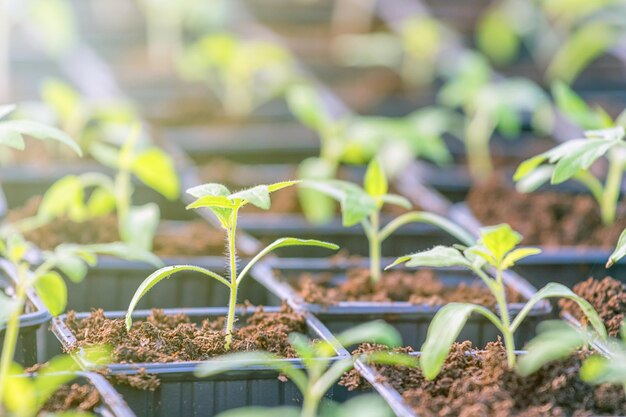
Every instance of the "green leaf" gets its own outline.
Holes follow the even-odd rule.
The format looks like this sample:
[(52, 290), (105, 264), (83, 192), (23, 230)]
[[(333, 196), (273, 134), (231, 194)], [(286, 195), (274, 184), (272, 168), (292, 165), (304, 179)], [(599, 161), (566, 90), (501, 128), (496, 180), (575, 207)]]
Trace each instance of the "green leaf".
[(38, 295), (53, 316), (57, 316), (63, 312), (67, 304), (67, 287), (62, 277), (56, 272), (50, 271), (37, 278), (34, 287)]
[(30, 416), (35, 415), (39, 411), (37, 405), (37, 394), (34, 382), (28, 378), (23, 378), (24, 369), (16, 363), (10, 363), (8, 381), (4, 385), (4, 390), (0, 394), (0, 398), (2, 398), (4, 407), (10, 412), (10, 415), (20, 416)]
[(501, 266), (503, 270), (510, 269), (516, 262), (529, 256), (532, 256), (541, 253), (541, 249), (537, 248), (519, 248), (513, 250), (506, 255), (503, 260)]
[(354, 184), (345, 181), (337, 180), (316, 181), (311, 180), (302, 182), (302, 186), (322, 193), (340, 202), (342, 213), (342, 224), (347, 227), (357, 224), (379, 209), (375, 199), (373, 198), (361, 188)]
[(60, 386), (65, 384), (75, 379), (77, 374), (73, 373), (80, 370), (75, 360), (69, 355), (60, 355), (51, 359), (42, 370), (38, 371), (38, 375), (33, 380), (38, 396), (38, 402), (37, 406), (40, 407), (58, 390)]
[(523, 193), (530, 193), (537, 190), (543, 185), (547, 183), (551, 180), (554, 171), (554, 167), (545, 165), (539, 167), (533, 171), (529, 173), (522, 178), (518, 179), (515, 187), (518, 192)]
[(519, 50), (520, 42), (518, 35), (515, 31), (515, 25), (512, 24), (502, 9), (502, 7), (492, 7), (484, 13), (477, 26), (477, 43), (480, 49), (492, 60), (496, 63), (502, 65), (509, 63), (517, 56)]
[(84, 196), (84, 187), (79, 177), (75, 175), (68, 175), (55, 182), (45, 193), (39, 206), (37, 216), (44, 219), (53, 219), (65, 215), (76, 221), (84, 221), (85, 209), (83, 200)]
[[(328, 417), (390, 417), (395, 416), (393, 412), (385, 401), (379, 396), (375, 394), (363, 394), (349, 400), (339, 406), (335, 413)], [(276, 414), (273, 416), (267, 416), (272, 417), (280, 415), (282, 417), (282, 414)]]
[(225, 186), (221, 184), (213, 183), (207, 183), (193, 187), (186, 190), (187, 194), (197, 198), (208, 196), (227, 196), (231, 194), (230, 190)]
[(512, 250), (519, 244), (522, 239), (522, 236), (511, 228), (508, 224), (500, 224), (498, 225), (481, 228), (480, 235), (479, 244), (482, 244), (494, 258), (496, 262), (495, 267), (501, 265), (506, 254)]
[(240, 352), (228, 354), (207, 361), (200, 365), (195, 369), (194, 374), (199, 377), (209, 377), (221, 374), (238, 368), (262, 365), (269, 366), (288, 377), (291, 381), (295, 383), (302, 392), (306, 389), (307, 381), (305, 374), (300, 370), (295, 368), (292, 364), (286, 361), (271, 353), (258, 351), (260, 352)]
[(600, 337), (605, 339), (608, 336), (603, 322), (589, 302), (576, 294), (570, 289), (561, 284), (555, 283), (549, 283), (532, 296), (515, 318), (511, 325), (511, 330), (515, 331), (534, 306), (542, 300), (550, 298), (565, 298), (576, 302), (588, 320), (592, 327)]
[(43, 101), (54, 109), (63, 125), (68, 125), (76, 122), (76, 118), (81, 116), (80, 112), (82, 111), (81, 106), (85, 103), (82, 103), (79, 93), (68, 84), (56, 79), (46, 79), (41, 88), (41, 94)]
[(252, 267), (265, 256), (275, 250), (282, 247), (299, 246), (312, 246), (325, 248), (333, 250), (339, 249), (338, 245), (332, 243), (316, 240), (308, 239), (310, 240), (287, 237), (278, 239), (266, 247), (253, 258), (246, 265), (239, 274), (237, 278), (237, 283), (240, 283), (241, 281)]
[(376, 158), (371, 160), (368, 165), (364, 179), (364, 188), (369, 195), (373, 197), (381, 197), (386, 195), (388, 191), (388, 184), (386, 176), (379, 161)]
[(557, 161), (552, 177), (552, 183), (557, 184), (561, 183), (576, 175), (579, 171), (588, 169), (597, 159), (604, 155), (614, 146), (619, 142), (603, 139), (580, 139), (578, 140), (571, 140), (559, 146), (565, 153), (561, 156), (560, 154), (555, 157), (550, 159), (551, 163)]
[(56, 252), (53, 259), (55, 263), (55, 267), (59, 269), (64, 274), (73, 282), (77, 283), (82, 281), (85, 277), (88, 271), (88, 267), (84, 260), (74, 254), (61, 252)]
[(116, 203), (115, 195), (108, 189), (101, 187), (97, 187), (92, 192), (87, 202), (86, 207), (88, 217), (93, 218), (100, 217), (115, 211)]
[(599, 121), (597, 116), (581, 97), (576, 94), (569, 86), (561, 81), (557, 81), (552, 86), (552, 93), (560, 112), (571, 121), (584, 130), (597, 129), (604, 127)]
[(77, 253), (79, 254), (83, 252), (88, 255), (89, 252), (99, 254), (113, 256), (122, 259), (144, 262), (152, 265), (156, 267), (163, 265), (163, 262), (154, 254), (138, 247), (132, 246), (122, 242), (114, 242), (110, 243), (83, 245), (77, 246)]
[(82, 151), (75, 141), (62, 131), (60, 130), (37, 122), (24, 120), (10, 120), (0, 122), (0, 138), (10, 135), (14, 136), (16, 134), (24, 135), (42, 140), (48, 139), (60, 142), (67, 146), (80, 156), (82, 156)]
[(247, 407), (228, 410), (218, 414), (216, 417), (274, 417), (278, 416), (283, 417), (300, 417), (300, 408), (292, 406), (270, 407), (253, 406), (255, 407)]
[(122, 222), (120, 232), (122, 240), (130, 245), (146, 251), (152, 251), (154, 237), (156, 233), (160, 219), (160, 211), (158, 205), (154, 203), (148, 203), (142, 206), (135, 206), (131, 207)]
[(584, 344), (584, 339), (580, 332), (564, 322), (556, 320), (543, 322), (538, 325), (538, 335), (525, 346), (526, 353), (520, 356), (518, 360), (516, 369), (519, 374), (523, 376), (527, 376), (537, 371), (544, 365), (552, 361), (568, 357), (580, 347)]
[(528, 175), (539, 167), (548, 157), (544, 154), (540, 154), (522, 162), (518, 167), (515, 172), (513, 178), (514, 181), (518, 181)]
[(419, 361), (417, 357), (404, 354), (395, 353), (393, 352), (379, 351), (365, 354), (364, 358), (368, 363), (372, 363), (382, 365), (398, 366), (409, 367), (415, 367), (418, 365)]
[(439, 373), (448, 355), (453, 344), (472, 313), (479, 313), (487, 317), (492, 321), (500, 321), (493, 313), (484, 307), (472, 304), (450, 303), (441, 308), (436, 314), (431, 323), (428, 329), (426, 340), (421, 349), (422, 353), (420, 360), (421, 369), (426, 379), (431, 380), (435, 378)]
[(465, 258), (461, 252), (454, 248), (442, 246), (433, 247), (435, 248), (398, 258), (395, 262), (385, 268), (386, 270), (394, 266), (406, 262), (407, 267), (444, 267), (461, 266), (470, 267), (471, 263)]
[(304, 125), (314, 130), (318, 130), (331, 123), (330, 119), (317, 92), (309, 85), (297, 85), (290, 87), (286, 94), (286, 98), (289, 108), (294, 116)]
[(224, 278), (218, 274), (207, 269), (190, 265), (176, 265), (172, 266), (166, 266), (154, 272), (143, 281), (137, 289), (134, 294), (129, 305), (125, 318), (126, 326), (129, 331), (132, 325), (132, 314), (137, 304), (146, 293), (157, 284), (164, 279), (169, 278), (172, 274), (183, 271), (189, 271), (198, 272), (215, 279), (230, 288), (231, 284)]
[(614, 250), (610, 256), (606, 264), (606, 268), (608, 269), (621, 259), (626, 255), (626, 228), (620, 235), (618, 242)]
[(402, 196), (393, 194), (387, 194), (385, 195), (380, 197), (380, 198), (384, 203), (389, 204), (395, 205), (403, 208), (408, 209), (412, 208), (412, 205), (410, 201), (406, 198)]
[(335, 337), (344, 346), (346, 347), (362, 343), (372, 343), (381, 344), (390, 347), (396, 347), (400, 346), (402, 342), (402, 338), (398, 331), (392, 326), (381, 320), (377, 320), (359, 325), (344, 331)]
[(18, 133), (14, 131), (6, 129), (3, 129), (0, 123), (0, 145), (10, 147), (19, 150), (25, 150), (25, 143), (23, 137)]
[(173, 162), (169, 155), (158, 148), (152, 147), (138, 155), (133, 162), (132, 169), (133, 173), (145, 184), (161, 194), (171, 201), (176, 200), (180, 194), (180, 188), (178, 176)]
[(580, 371), (581, 380), (592, 384), (621, 383), (623, 384), (626, 379), (626, 370), (623, 361), (617, 361), (606, 358), (599, 355), (594, 355), (584, 361)]

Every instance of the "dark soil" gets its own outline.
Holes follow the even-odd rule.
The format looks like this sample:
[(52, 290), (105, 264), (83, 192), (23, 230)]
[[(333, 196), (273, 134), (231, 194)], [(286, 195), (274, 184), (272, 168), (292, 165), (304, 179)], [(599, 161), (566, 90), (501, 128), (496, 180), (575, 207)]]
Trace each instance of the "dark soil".
[[(66, 323), (77, 339), (77, 346), (109, 344), (113, 346), (112, 363), (136, 363), (190, 361), (202, 361), (228, 352), (224, 348), (225, 343), (224, 318), (205, 319), (200, 324), (192, 322), (186, 314), (165, 315), (163, 311), (154, 309), (147, 320), (134, 322), (130, 332), (126, 331), (124, 319), (106, 319), (102, 310), (96, 310), (86, 319), (78, 320), (72, 310), (67, 314)], [(306, 323), (304, 317), (285, 307), (279, 313), (267, 313), (259, 306), (256, 311), (244, 321), (246, 323), (234, 330), (231, 351), (251, 351), (264, 350), (283, 357), (292, 358), (296, 355), (288, 341), (288, 335), (293, 332), (306, 333)]]
[(53, 394), (43, 407), (40, 414), (44, 415), (47, 413), (60, 413), (66, 411), (91, 412), (100, 404), (101, 400), (100, 395), (96, 388), (89, 384), (82, 385), (75, 383), (63, 386)]
[[(437, 278), (435, 272), (431, 270), (421, 270), (413, 272), (399, 271), (385, 272), (379, 282), (372, 284), (370, 280), (370, 274), (368, 269), (348, 269), (347, 279), (338, 286), (331, 284), (332, 274), (319, 275), (303, 274), (296, 285), (299, 293), (307, 302), (330, 305), (343, 301), (390, 302), (407, 302), (432, 306), (443, 305), (450, 302), (470, 302), (491, 307), (496, 305), (495, 299), (489, 290), (477, 282), (469, 285), (464, 283), (453, 286), (445, 286), (443, 282)], [(522, 296), (507, 288), (507, 302), (512, 303), (523, 301)]]
[(474, 214), (484, 225), (493, 225), (501, 223), (508, 223), (524, 236), (523, 245), (540, 245), (549, 247), (572, 246), (589, 246), (607, 248), (612, 248), (616, 243), (622, 230), (626, 227), (626, 205), (622, 204), (618, 207), (617, 222), (612, 226), (604, 226), (601, 221), (599, 205), (590, 195), (580, 195), (551, 191), (543, 191), (527, 194), (518, 193), (500, 176), (495, 176), (472, 188), (467, 198), (467, 203)]
[[(572, 288), (574, 292), (588, 301), (595, 309), (604, 323), (610, 336), (618, 336), (626, 313), (626, 286), (621, 282), (612, 278), (607, 276), (601, 280), (597, 280), (591, 277), (584, 281), (579, 283)], [(570, 300), (563, 299), (558, 302), (561, 309), (568, 312), (583, 323), (587, 320), (576, 303)]]
[[(111, 214), (81, 223), (77, 223), (65, 218), (58, 219), (42, 227), (24, 233), (25, 238), (44, 250), (52, 250), (62, 243), (92, 244), (97, 243), (107, 243), (120, 241), (116, 216)], [(199, 219), (186, 223), (174, 233), (161, 227), (156, 233), (153, 250), (156, 255), (164, 257), (173, 256), (198, 256), (221, 255), (224, 250), (225, 235), (220, 231), (209, 225), (206, 221)], [(10, 211), (7, 217), (8, 222), (14, 221), (35, 215), (42, 197), (33, 197), (24, 207)]]
[[(622, 386), (601, 385), (596, 387), (588, 385), (579, 379), (579, 371), (584, 353), (577, 354), (565, 360), (552, 362), (528, 377), (522, 377), (507, 368), (506, 353), (501, 342), (490, 342), (485, 349), (471, 354), (472, 346), (469, 341), (455, 344), (439, 376), (434, 381), (427, 381), (419, 369), (376, 365), (372, 365), (381, 375), (381, 381), (389, 384), (400, 392), (406, 402), (422, 417), (521, 417), (558, 416), (585, 417), (593, 415), (626, 415), (626, 400)], [(368, 384), (354, 369), (344, 376), (341, 383), (350, 389), (367, 388)], [(365, 352), (384, 349), (380, 346), (364, 345), (354, 352), (358, 354)], [(411, 350), (405, 347), (404, 352)]]

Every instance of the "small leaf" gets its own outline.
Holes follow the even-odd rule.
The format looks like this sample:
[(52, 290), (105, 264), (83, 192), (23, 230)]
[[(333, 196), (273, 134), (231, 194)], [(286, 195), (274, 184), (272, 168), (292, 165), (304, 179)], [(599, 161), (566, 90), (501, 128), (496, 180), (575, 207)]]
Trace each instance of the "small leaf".
[(499, 225), (481, 228), (479, 243), (483, 245), (496, 260), (496, 267), (501, 264), (506, 254), (516, 247), (522, 239), (522, 236), (511, 228), (508, 224), (501, 224)]
[(608, 269), (625, 256), (626, 256), (626, 228), (620, 235), (616, 247), (610, 256), (606, 264), (606, 268)]
[(571, 121), (584, 130), (597, 129), (604, 127), (600, 124), (596, 115), (580, 96), (579, 96), (566, 84), (560, 81), (556, 81), (552, 87), (552, 93), (555, 99), (557, 105), (561, 113)]
[(369, 195), (373, 197), (381, 197), (386, 195), (388, 191), (388, 184), (386, 176), (378, 159), (374, 158), (370, 162), (367, 168), (364, 180), (364, 188)]
[[(568, 153), (559, 158), (554, 170), (552, 177), (552, 183), (557, 184), (561, 183), (569, 179), (581, 170), (586, 170), (599, 158), (608, 152), (618, 142), (602, 139), (583, 139), (579, 140), (572, 140), (560, 146), (569, 145)], [(553, 157), (550, 162), (554, 162)]]
[(611, 382), (624, 382), (623, 372), (617, 379), (613, 371), (613, 367), (614, 363), (608, 359), (599, 355), (593, 355), (584, 361), (580, 371), (581, 379), (586, 382), (595, 384)]
[(509, 269), (518, 261), (527, 257), (539, 254), (541, 253), (541, 249), (537, 248), (518, 248), (508, 253), (504, 258), (501, 266), (504, 270)]
[(530, 193), (535, 191), (545, 184), (549, 182), (551, 179), (554, 171), (554, 167), (545, 165), (539, 167), (522, 178), (518, 179), (515, 187), (518, 192), (523, 193)]
[(169, 155), (158, 148), (152, 147), (138, 155), (135, 159), (132, 165), (133, 173), (146, 185), (163, 195), (169, 200), (176, 200), (180, 194), (180, 188), (178, 176), (173, 162)]
[(82, 151), (75, 141), (62, 131), (58, 129), (32, 121), (22, 120), (11, 120), (0, 122), (0, 139), (9, 133), (6, 132), (12, 132), (42, 140), (48, 139), (57, 141), (67, 146), (80, 156), (82, 156)]
[(183, 271), (189, 271), (198, 272), (217, 280), (230, 288), (230, 283), (224, 278), (218, 274), (207, 269), (190, 265), (175, 265), (173, 266), (166, 266), (154, 272), (142, 282), (135, 292), (129, 305), (125, 318), (127, 330), (130, 330), (132, 323), (132, 314), (137, 304), (146, 293), (157, 284), (164, 279), (169, 278), (172, 274)]
[(318, 93), (310, 85), (297, 85), (290, 88), (287, 92), (286, 97), (289, 108), (294, 115), (301, 123), (314, 130), (318, 130), (330, 123), (329, 117), (326, 112)]
[(88, 268), (84, 260), (77, 256), (69, 253), (56, 253), (54, 257), (55, 266), (73, 282), (77, 283), (82, 281), (85, 277), (88, 271)]
[(163, 265), (163, 262), (155, 255), (150, 252), (135, 246), (131, 246), (122, 242), (114, 242), (110, 243), (96, 244), (78, 246), (77, 254), (82, 254), (83, 257), (93, 253), (112, 256), (122, 259), (144, 262), (157, 267)]
[(214, 183), (207, 183), (190, 188), (186, 190), (186, 193), (194, 197), (199, 198), (207, 196), (227, 196), (231, 194), (230, 190), (222, 184)]
[(437, 246), (431, 249), (399, 258), (391, 265), (386, 268), (387, 269), (400, 263), (405, 262), (408, 267), (442, 267), (463, 266), (468, 267), (472, 265), (470, 263), (457, 249), (443, 246)]
[[(337, 206), (334, 200), (326, 195), (315, 190), (304, 187), (299, 187), (298, 192), (301, 207), (308, 221), (314, 224), (321, 224), (328, 223), (335, 215)], [(326, 159), (312, 157), (306, 159), (299, 164), (298, 169), (298, 178), (305, 180), (329, 180), (335, 177), (337, 168)]]
[(519, 48), (520, 41), (514, 27), (509, 20), (507, 15), (503, 12), (502, 7), (492, 7), (484, 13), (477, 26), (477, 43), (481, 50), (492, 60), (499, 65), (508, 64), (517, 56)]
[(267, 407), (256, 406), (251, 407), (247, 407), (229, 410), (219, 413), (216, 417), (273, 417), (279, 416), (282, 417), (300, 417), (300, 408), (293, 406)]
[(425, 342), (421, 349), (422, 353), (420, 360), (421, 369), (426, 379), (431, 380), (435, 378), (439, 373), (448, 355), (453, 344), (458, 337), (462, 329), (472, 313), (478, 312), (482, 314), (494, 315), (484, 307), (471, 304), (449, 303), (441, 308), (436, 314), (429, 326)]
[(336, 336), (337, 340), (344, 346), (346, 347), (362, 343), (372, 343), (381, 344), (390, 347), (396, 347), (400, 346), (402, 342), (402, 338), (398, 331), (392, 326), (381, 320), (378, 320), (358, 325), (342, 332)]
[(380, 197), (383, 202), (389, 204), (395, 205), (406, 209), (411, 209), (412, 205), (410, 201), (406, 198), (402, 196), (393, 194), (387, 194), (381, 197)]
[(56, 316), (64, 312), (67, 302), (67, 287), (62, 277), (57, 272), (51, 271), (38, 277), (35, 283), (35, 289), (38, 295), (52, 315)]
[(519, 181), (524, 177), (528, 175), (535, 170), (547, 159), (547, 155), (543, 154), (540, 154), (529, 159), (521, 163), (516, 170), (513, 177), (513, 181)]

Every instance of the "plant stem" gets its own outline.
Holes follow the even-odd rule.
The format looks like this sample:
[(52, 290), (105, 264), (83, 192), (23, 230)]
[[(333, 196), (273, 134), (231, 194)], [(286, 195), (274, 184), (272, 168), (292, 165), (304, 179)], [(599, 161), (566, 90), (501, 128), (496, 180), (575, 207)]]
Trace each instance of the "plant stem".
[(368, 234), (370, 258), (370, 279), (373, 284), (379, 281), (381, 277), (381, 244), (379, 230), (380, 222), (378, 209), (370, 215), (370, 230)]
[(305, 393), (304, 398), (301, 414), (301, 417), (317, 417), (317, 412), (319, 400), (309, 393)]
[(498, 268), (496, 277), (499, 289), (500, 290), (494, 293), (500, 312), (502, 322), (504, 342), (507, 354), (507, 360), (509, 368), (512, 369), (515, 365), (515, 344), (512, 331), (511, 333), (511, 325), (506, 298), (506, 293), (502, 278), (502, 270)]
[(237, 282), (237, 265), (236, 242), (237, 218), (238, 209), (234, 208), (231, 214), (231, 220), (229, 228), (227, 228), (228, 247), (230, 266), (230, 277), (231, 285), (227, 320), (225, 329), (226, 337), (225, 349), (229, 351), (232, 341), (232, 334), (235, 316), (235, 311), (237, 300), (238, 283)]
[[(5, 330), (4, 341), (2, 348), (2, 353), (0, 359), (0, 393), (2, 393), (8, 376), (9, 369), (14, 357), (19, 329), (19, 321), (25, 301), (26, 295), (26, 282), (22, 267), (18, 266), (19, 282), (16, 283), (16, 300), (18, 304), (16, 309), (11, 314)], [(1, 405), (1, 396), (0, 399), (0, 412), (2, 408)]]
[(619, 197), (624, 167), (624, 160), (620, 150), (611, 150), (609, 157), (609, 166), (601, 206), (601, 213), (603, 224), (608, 225), (612, 225), (615, 220), (616, 205)]
[(494, 129), (494, 124), (487, 111), (479, 108), (468, 123), (466, 130), (466, 149), (470, 174), (476, 179), (481, 179), (486, 177), (492, 172), (493, 168), (490, 155), (489, 140)]

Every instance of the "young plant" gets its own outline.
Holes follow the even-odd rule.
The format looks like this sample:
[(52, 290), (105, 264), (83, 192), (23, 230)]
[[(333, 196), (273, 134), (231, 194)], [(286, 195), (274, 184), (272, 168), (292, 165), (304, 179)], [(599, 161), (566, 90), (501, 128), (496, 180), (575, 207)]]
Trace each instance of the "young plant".
[(209, 34), (185, 49), (178, 62), (178, 70), (182, 78), (191, 81), (205, 81), (220, 101), (227, 115), (239, 117), (248, 115), (257, 107), (284, 93), (289, 84), (296, 78), (294, 61), (289, 51), (277, 44), (267, 41), (240, 39), (226, 33)]
[(441, 103), (451, 108), (460, 108), (466, 117), (463, 140), (466, 150), (470, 173), (476, 179), (486, 178), (493, 170), (489, 143), (496, 131), (508, 139), (514, 139), (521, 133), (525, 114), (531, 114), (531, 128), (538, 133), (548, 132), (552, 122), (551, 104), (547, 96), (540, 87), (529, 79), (521, 78), (496, 79), (491, 67), (481, 55), (468, 53), (457, 61), (447, 81), (439, 92), (438, 98)]
[(362, 188), (355, 184), (338, 180), (316, 181), (304, 181), (302, 186), (325, 194), (338, 201), (341, 207), (343, 225), (349, 227), (360, 223), (369, 242), (370, 274), (371, 283), (379, 281), (382, 275), (381, 258), (381, 250), (382, 244), (391, 234), (404, 225), (412, 223), (425, 223), (435, 225), (458, 239), (465, 244), (470, 244), (475, 241), (472, 236), (457, 225), (436, 214), (420, 211), (407, 212), (399, 216), (383, 227), (381, 224), (380, 213), (384, 204), (390, 204), (410, 209), (412, 204), (404, 197), (388, 193), (388, 182), (382, 167), (377, 159), (373, 159), (369, 164), (364, 179), (364, 187)]
[[(597, 130), (586, 130), (584, 138), (570, 140), (559, 145), (552, 149), (528, 159), (519, 165), (513, 178), (517, 183), (516, 189), (521, 192), (532, 192), (548, 181), (552, 184), (559, 184), (569, 180), (574, 180), (585, 186), (600, 206), (602, 222), (606, 225), (612, 225), (615, 221), (616, 207), (619, 199), (621, 183), (626, 165), (626, 143), (624, 142), (626, 121), (626, 111), (614, 121), (600, 108), (592, 110), (564, 84), (559, 84), (553, 89), (561, 112), (580, 127)], [(608, 170), (604, 183), (590, 172), (590, 167), (603, 156), (608, 160)]]
[(59, 142), (68, 147), (78, 155), (82, 157), (82, 152), (80, 148), (72, 138), (62, 131), (50, 126), (30, 120), (6, 120), (6, 117), (16, 109), (15, 105), (0, 106), (0, 146), (10, 148), (21, 151), (25, 149), (25, 145), (24, 136), (26, 136), (41, 140), (47, 140)]
[(5, 327), (3, 344), (0, 359), (0, 393), (4, 392), (15, 351), (19, 329), (19, 320), (24, 311), (28, 293), (33, 290), (39, 297), (53, 316), (59, 315), (64, 311), (67, 301), (67, 287), (60, 273), (64, 273), (72, 282), (80, 282), (85, 278), (89, 266), (95, 265), (99, 255), (108, 255), (126, 259), (140, 260), (158, 266), (162, 265), (161, 261), (150, 253), (119, 243), (91, 245), (74, 245), (62, 244), (53, 251), (47, 251), (42, 254), (42, 262), (35, 265), (32, 260), (32, 246), (17, 233), (7, 233), (0, 242), (0, 257), (4, 258), (5, 269), (11, 272), (15, 295), (11, 298), (0, 291), (0, 325)]
[(42, 226), (64, 215), (76, 222), (82, 222), (108, 214), (115, 210), (118, 221), (119, 235), (123, 241), (142, 249), (150, 250), (160, 217), (159, 208), (155, 203), (149, 203), (142, 206), (132, 206), (132, 197), (134, 190), (132, 180), (133, 176), (171, 201), (179, 197), (179, 181), (173, 162), (167, 153), (155, 146), (138, 143), (139, 139), (139, 126), (135, 125), (120, 148), (102, 143), (94, 144), (91, 148), (91, 154), (104, 165), (116, 171), (115, 178), (103, 173), (92, 172), (76, 175), (69, 175), (57, 181), (45, 194), (35, 217), (24, 219), (14, 224), (19, 230), (24, 231)]
[[(320, 156), (307, 158), (298, 165), (298, 177), (303, 180), (329, 180), (337, 178), (341, 164), (364, 165), (377, 156), (383, 161), (388, 161), (387, 167), (394, 167), (391, 174), (399, 173), (417, 157), (428, 159), (442, 166), (451, 162), (452, 158), (443, 139), (445, 133), (458, 134), (460, 122), (458, 116), (448, 109), (433, 107), (427, 107), (400, 118), (348, 115), (333, 117), (327, 110), (321, 97), (310, 85), (297, 85), (290, 88), (287, 94), (287, 101), (291, 111), (301, 123), (317, 133), (320, 139)], [(314, 190), (301, 188), (299, 194), (304, 213), (308, 220), (317, 224), (326, 223), (334, 217), (336, 206), (331, 199)]]
[(595, 339), (598, 349), (595, 354), (591, 355), (584, 360), (579, 373), (582, 380), (591, 384), (620, 384), (626, 392), (626, 327), (622, 325), (619, 339), (606, 339), (601, 337), (585, 328), (576, 328), (561, 321), (549, 321), (541, 323), (538, 328), (538, 335), (525, 346), (526, 353), (520, 359), (517, 366), (517, 372), (524, 376), (532, 374), (548, 363), (552, 361), (566, 358), (581, 349), (587, 350), (588, 341)]
[[(294, 408), (281, 408), (281, 415), (291, 415), (303, 417), (333, 416), (338, 411), (330, 407), (325, 411), (320, 406), (324, 396), (341, 377), (346, 372), (352, 369), (356, 360), (361, 359), (376, 363), (412, 367), (416, 365), (417, 358), (406, 355), (382, 351), (368, 354), (360, 358), (352, 357), (333, 360), (335, 353), (334, 345), (330, 341), (321, 340), (311, 341), (303, 334), (293, 333), (289, 335), (289, 342), (305, 366), (303, 370), (273, 354), (266, 352), (246, 352), (232, 353), (206, 362), (196, 367), (195, 374), (199, 377), (208, 377), (249, 366), (267, 366), (275, 369), (289, 378), (304, 396), (301, 410)], [(391, 347), (399, 346), (402, 338), (393, 327), (381, 321), (362, 324), (340, 334), (336, 338), (344, 347), (365, 342), (376, 343)], [(238, 416), (249, 415), (253, 409), (241, 409), (228, 416)], [(376, 408), (380, 412), (380, 405)]]
[(453, 36), (452, 31), (441, 22), (431, 16), (415, 16), (403, 19), (400, 30), (396, 33), (381, 32), (362, 34), (348, 34), (338, 36), (333, 45), (333, 51), (336, 58), (341, 64), (358, 67), (384, 66), (397, 72), (407, 86), (412, 89), (432, 83), (437, 75), (441, 51)]
[[(464, 267), (474, 272), (491, 292), (495, 298), (499, 316), (484, 306), (467, 303), (451, 303), (444, 306), (437, 312), (430, 325), (425, 342), (421, 349), (423, 353), (420, 359), (421, 367), (426, 378), (433, 379), (438, 375), (451, 348), (469, 317), (473, 313), (477, 313), (485, 317), (502, 333), (507, 354), (507, 361), (510, 368), (514, 368), (516, 359), (515, 350), (514, 333), (534, 306), (539, 302), (548, 298), (567, 298), (576, 302), (598, 334), (606, 338), (606, 331), (600, 319), (588, 302), (561, 284), (550, 283), (533, 295), (515, 317), (511, 319), (508, 308), (503, 273), (523, 258), (540, 253), (540, 249), (518, 247), (522, 237), (506, 224), (482, 228), (478, 242), (470, 247), (450, 247), (438, 246), (429, 250), (398, 258), (389, 268), (404, 262), (411, 267)], [(495, 279), (484, 271), (485, 266), (495, 272)]]
[(126, 316), (126, 325), (129, 330), (132, 324), (132, 314), (136, 305), (145, 294), (157, 283), (177, 272), (184, 271), (196, 271), (216, 280), (229, 288), (230, 292), (225, 330), (226, 336), (225, 348), (229, 350), (232, 339), (232, 332), (235, 320), (235, 309), (237, 302), (237, 295), (239, 286), (253, 265), (266, 255), (278, 248), (290, 246), (317, 246), (335, 250), (339, 247), (333, 244), (316, 240), (305, 240), (293, 238), (282, 238), (275, 241), (260, 252), (238, 273), (236, 248), (237, 224), (239, 211), (249, 203), (266, 211), (270, 208), (270, 193), (294, 185), (298, 181), (289, 181), (268, 185), (261, 185), (234, 193), (230, 192), (224, 185), (213, 183), (204, 184), (187, 190), (196, 200), (186, 207), (197, 209), (202, 208), (210, 210), (216, 217), (222, 227), (226, 232), (230, 280), (212, 271), (199, 267), (188, 265), (169, 266), (158, 270), (145, 279), (135, 292), (128, 309)]

